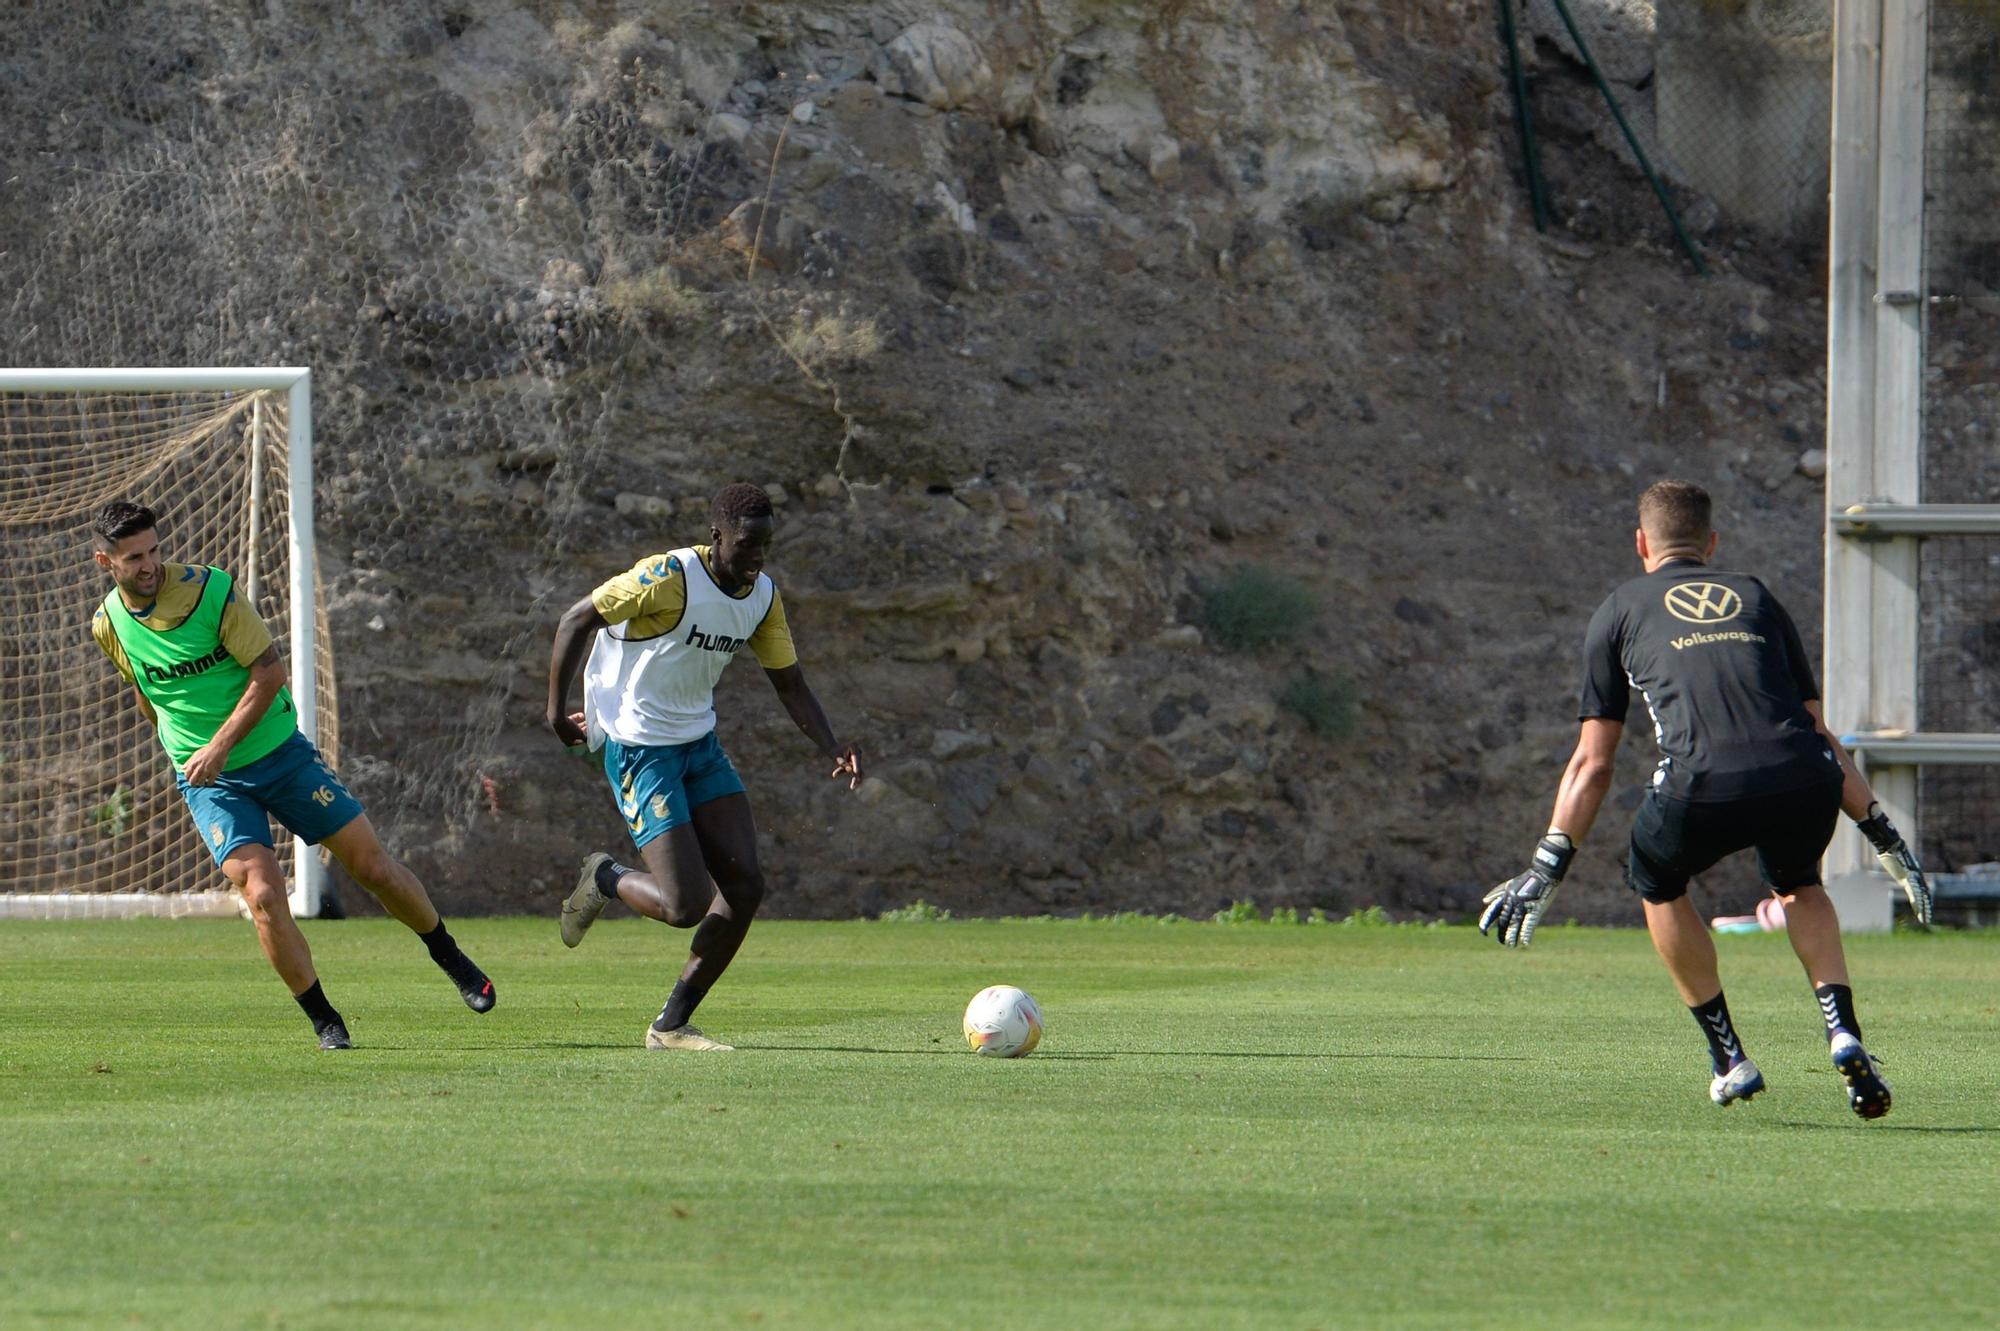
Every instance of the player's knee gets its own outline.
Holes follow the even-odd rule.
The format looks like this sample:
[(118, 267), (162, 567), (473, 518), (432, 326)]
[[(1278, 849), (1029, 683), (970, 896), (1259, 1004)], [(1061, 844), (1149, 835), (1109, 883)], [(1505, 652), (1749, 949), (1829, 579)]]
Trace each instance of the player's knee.
[(747, 918), (755, 914), (761, 905), (766, 893), (766, 886), (764, 878), (760, 871), (753, 870), (734, 879), (723, 887), (723, 895), (732, 913), (741, 918)]
[(700, 923), (707, 913), (707, 903), (698, 904), (675, 898), (668, 898), (662, 905), (664, 921), (671, 927), (682, 929), (691, 928)]
[(1772, 889), (1773, 893), (1786, 910), (1794, 910), (1803, 903), (1809, 906), (1817, 900), (1826, 898), (1825, 890), (1822, 884), (1816, 882), (1791, 886), (1777, 886)]
[(660, 918), (671, 927), (682, 929), (694, 928), (705, 917), (714, 898), (714, 887), (705, 873), (679, 873), (670, 871), (658, 877)]
[(254, 920), (261, 921), (282, 916), (289, 910), (287, 895), (283, 883), (253, 872), (239, 888), (246, 907)]
[(358, 882), (372, 891), (378, 890), (392, 885), (398, 864), (384, 849), (378, 845), (360, 852), (346, 867)]

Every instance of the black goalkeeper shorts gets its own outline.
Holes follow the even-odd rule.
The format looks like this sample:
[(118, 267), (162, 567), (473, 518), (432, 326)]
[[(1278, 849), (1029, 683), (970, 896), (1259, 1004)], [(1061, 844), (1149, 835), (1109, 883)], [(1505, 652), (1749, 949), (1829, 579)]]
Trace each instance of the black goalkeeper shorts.
[(1821, 883), (1819, 862), (1832, 836), (1840, 810), (1841, 782), (1726, 802), (1700, 803), (1668, 798), (1649, 790), (1641, 804), (1632, 828), (1627, 883), (1646, 902), (1665, 903), (1685, 896), (1689, 880), (1733, 852), (1755, 847), (1763, 881), (1777, 892), (1789, 892)]

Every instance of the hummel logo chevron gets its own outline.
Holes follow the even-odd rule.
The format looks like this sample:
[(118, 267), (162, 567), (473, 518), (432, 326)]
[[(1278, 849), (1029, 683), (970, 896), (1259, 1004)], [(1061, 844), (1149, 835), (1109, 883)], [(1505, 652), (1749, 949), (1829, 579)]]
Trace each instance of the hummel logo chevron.
[(1725, 1052), (1733, 1059), (1741, 1053), (1739, 1043), (1727, 1020), (1718, 1014), (1703, 1014), (1702, 1021), (1713, 1031), (1715, 1039)]

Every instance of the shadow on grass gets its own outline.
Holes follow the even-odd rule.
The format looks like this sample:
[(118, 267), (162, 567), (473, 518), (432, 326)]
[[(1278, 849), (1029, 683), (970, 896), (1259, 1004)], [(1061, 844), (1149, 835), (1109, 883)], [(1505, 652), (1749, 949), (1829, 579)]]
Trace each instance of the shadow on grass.
[[(2000, 1135), (2000, 1126), (1964, 1125), (1933, 1125), (1902, 1123), (1870, 1123), (1865, 1125), (1865, 1130), (1872, 1133), (1892, 1132), (1934, 1134)], [(1785, 1128), (1823, 1131), (1854, 1132), (1862, 1129), (1858, 1125), (1786, 1120), (1773, 1121), (1772, 1126)]]
[(388, 1042), (369, 1039), (365, 1043), (357, 1041), (354, 1052), (383, 1052), (436, 1054), (459, 1053), (486, 1053), (502, 1051), (541, 1050), (644, 1050), (639, 1040), (611, 1041), (511, 1041), (484, 1043), (461, 1042), (416, 1044)]
[[(1085, 1050), (1061, 1052), (1043, 1050), (1032, 1055), (1038, 1061), (1107, 1061), (1126, 1058), (1161, 1058), (1432, 1061), (1498, 1063), (1530, 1061), (1526, 1056), (1463, 1054), (1440, 1054), (1387, 1051), (1328, 1051), (1324, 1052), (1177, 1050)], [(533, 1041), (488, 1043), (414, 1044), (371, 1041), (357, 1047), (357, 1051), (440, 1054), (449, 1052), (478, 1053), (501, 1051), (627, 1051), (657, 1054), (663, 1051), (646, 1051), (638, 1041)], [(745, 1044), (736, 1047), (742, 1053), (773, 1052), (834, 1053), (913, 1057), (962, 1057), (966, 1052), (951, 1044), (932, 1048), (888, 1048), (857, 1046), (778, 1044)], [(1988, 1131), (1969, 1128), (1958, 1131)]]
[[(928, 1048), (887, 1048), (829, 1045), (767, 1044), (738, 1046), (743, 1049), (753, 1051), (862, 1054), (894, 1056), (943, 1057), (957, 1057), (969, 1052), (955, 1044)], [(1099, 1055), (1055, 1054), (1039, 1054), (1040, 1058), (1104, 1057)]]
[(1528, 1062), (1527, 1056), (1418, 1053), (1382, 1050), (1306, 1052), (1246, 1051), (1123, 1050), (1108, 1052), (1118, 1057), (1200, 1057), (1224, 1059), (1256, 1058), (1271, 1059), (1344, 1060), (1446, 1061), (1451, 1062)]
[[(1083, 1050), (1071, 1052), (1045, 1051), (1032, 1055), (1038, 1060), (1079, 1060), (1102, 1061), (1120, 1058), (1296, 1059), (1302, 1060), (1373, 1059), (1418, 1061), (1529, 1062), (1525, 1056), (1429, 1054), (1388, 1051), (1334, 1051), (1320, 1052), (1177, 1050)], [(964, 1052), (952, 1046), (929, 1049), (899, 1049), (822, 1045), (784, 1045), (766, 1044), (741, 1048), (787, 1052), (844, 1053), (958, 1057)]]

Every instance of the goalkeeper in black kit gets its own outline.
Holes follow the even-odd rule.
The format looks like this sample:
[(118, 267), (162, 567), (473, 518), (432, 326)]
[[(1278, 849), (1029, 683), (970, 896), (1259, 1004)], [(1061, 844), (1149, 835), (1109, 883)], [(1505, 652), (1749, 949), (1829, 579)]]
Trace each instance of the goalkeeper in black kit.
[(1756, 577), (1709, 568), (1716, 545), (1709, 495), (1692, 484), (1661, 480), (1640, 496), (1636, 549), (1646, 573), (1618, 587), (1594, 613), (1586, 638), (1578, 743), (1562, 778), (1548, 831), (1537, 846), (1530, 869), (1489, 892), (1478, 927), (1509, 946), (1527, 946), (1606, 795), (1632, 694), (1637, 693), (1651, 712), (1661, 758), (1632, 827), (1627, 882), (1641, 899), (1651, 939), (1708, 1043), (1712, 1063), (1711, 1100), (1720, 1107), (1751, 1098), (1766, 1087), (1761, 1073), (1744, 1051), (1725, 1004), (1712, 938), (1686, 896), (1689, 880), (1731, 853), (1755, 847), (1763, 880), (1784, 905), (1787, 933), (1817, 997), (1834, 1066), (1845, 1081), (1851, 1109), (1864, 1119), (1880, 1118), (1891, 1108), (1891, 1089), (1862, 1043), (1835, 910), (1820, 881), (1819, 863), (1842, 811), (1855, 819), (1924, 925), (1931, 923), (1931, 892), (1922, 870), (1821, 715), (1819, 691), (1795, 626), (1779, 602)]

